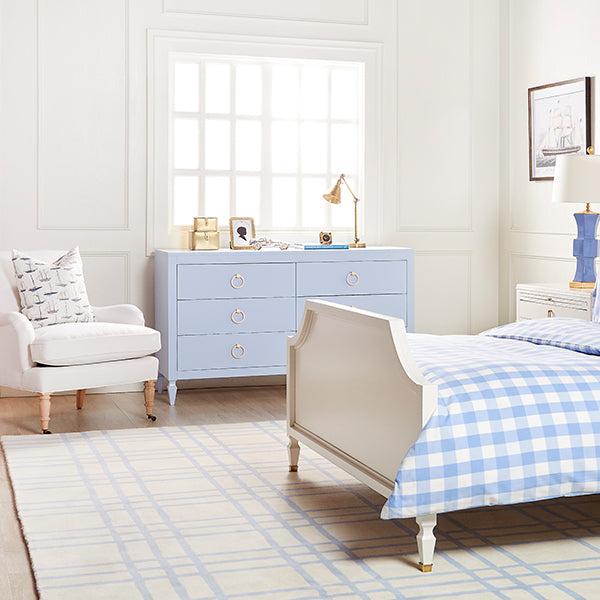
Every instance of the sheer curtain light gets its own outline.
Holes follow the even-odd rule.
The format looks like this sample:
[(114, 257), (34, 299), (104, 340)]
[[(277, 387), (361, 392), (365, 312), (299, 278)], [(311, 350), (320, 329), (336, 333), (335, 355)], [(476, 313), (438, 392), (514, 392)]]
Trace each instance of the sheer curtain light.
[(598, 255), (598, 242), (596, 235), (599, 214), (590, 210), (589, 204), (600, 202), (600, 155), (563, 155), (557, 157), (554, 179), (552, 201), (557, 202), (562, 202), (586, 204), (585, 211), (574, 213), (577, 226), (577, 236), (573, 242), (573, 254), (577, 262), (576, 272), (574, 279), (570, 284), (570, 288), (583, 289), (593, 289), (596, 281), (595, 266), (595, 260)]

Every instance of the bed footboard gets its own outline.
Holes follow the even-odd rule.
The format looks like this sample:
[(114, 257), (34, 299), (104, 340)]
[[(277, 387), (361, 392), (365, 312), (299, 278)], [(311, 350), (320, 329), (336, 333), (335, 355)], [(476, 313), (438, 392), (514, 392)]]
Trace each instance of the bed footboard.
[[(403, 320), (322, 301), (308, 300), (298, 333), (288, 341), (287, 406), (287, 431), (290, 438), (289, 450), (290, 470), (297, 470), (299, 451), (298, 441), (313, 449), (376, 491), (387, 497), (393, 490), (395, 477), (402, 460), (433, 413), (437, 400), (437, 386), (428, 382), (422, 375), (410, 353)], [(425, 554), (433, 556), (433, 539), (431, 520), (426, 523)], [(421, 559), (424, 555), (419, 544)]]

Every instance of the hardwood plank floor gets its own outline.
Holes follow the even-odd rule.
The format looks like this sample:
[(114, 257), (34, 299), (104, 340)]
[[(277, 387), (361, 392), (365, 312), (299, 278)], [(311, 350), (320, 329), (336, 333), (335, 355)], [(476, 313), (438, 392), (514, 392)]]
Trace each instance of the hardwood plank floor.
[[(176, 405), (170, 407), (166, 393), (156, 395), (154, 413), (158, 420), (153, 423), (145, 418), (143, 393), (99, 394), (87, 394), (82, 411), (75, 408), (75, 396), (57, 396), (52, 399), (50, 429), (56, 433), (63, 432), (195, 424), (225, 423), (281, 420), (285, 418), (285, 386), (218, 388), (178, 391)], [(32, 600), (38, 598), (26, 548), (17, 516), (3, 451), (0, 455), (0, 600)], [(0, 398), (0, 435), (40, 435), (40, 427), (37, 397), (19, 397), (15, 398)]]

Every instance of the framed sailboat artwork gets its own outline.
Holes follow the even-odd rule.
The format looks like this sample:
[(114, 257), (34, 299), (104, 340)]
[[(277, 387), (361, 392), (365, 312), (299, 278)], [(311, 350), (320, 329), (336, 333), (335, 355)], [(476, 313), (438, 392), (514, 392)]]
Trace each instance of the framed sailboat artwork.
[(565, 81), (529, 88), (528, 93), (529, 121), (529, 180), (552, 180), (554, 176), (556, 157), (563, 154), (586, 154), (587, 149), (591, 144), (591, 117), (590, 113), (591, 77), (582, 77)]

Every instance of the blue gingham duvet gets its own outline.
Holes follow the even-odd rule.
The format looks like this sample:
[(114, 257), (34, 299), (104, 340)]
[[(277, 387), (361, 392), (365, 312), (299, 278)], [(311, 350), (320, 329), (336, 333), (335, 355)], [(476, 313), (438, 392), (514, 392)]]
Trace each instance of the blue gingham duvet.
[(441, 336), (409, 334), (410, 347), (417, 363), (428, 380), (438, 385), (438, 407), (401, 464), (395, 483), (395, 489), (382, 510), (382, 518), (403, 518), (494, 504), (509, 504), (553, 497), (600, 492), (600, 324), (581, 320), (556, 318), (519, 322), (496, 328), (475, 336)]

